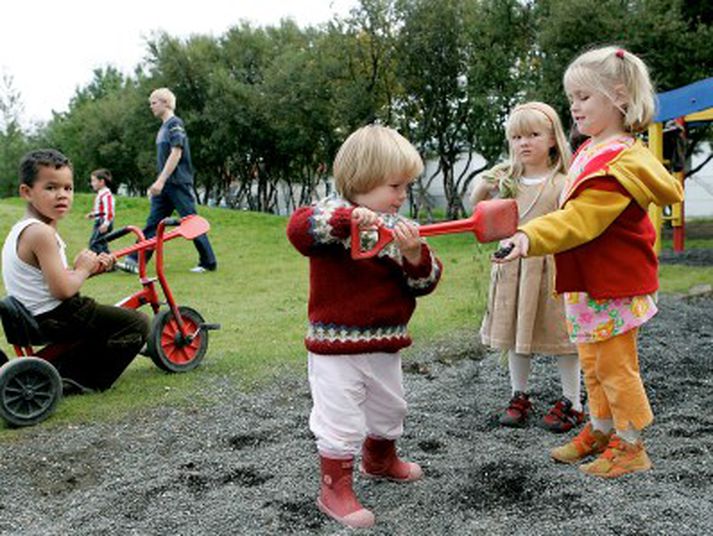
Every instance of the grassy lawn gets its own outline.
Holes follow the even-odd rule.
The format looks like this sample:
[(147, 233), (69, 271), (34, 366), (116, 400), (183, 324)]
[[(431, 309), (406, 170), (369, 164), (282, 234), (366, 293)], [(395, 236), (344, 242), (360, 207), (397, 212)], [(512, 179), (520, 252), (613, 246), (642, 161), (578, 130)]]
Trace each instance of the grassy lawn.
[[(661, 288), (662, 292), (684, 293), (697, 284), (713, 284), (713, 268), (679, 265), (662, 265), (660, 270)], [(704, 225), (709, 226), (711, 222), (706, 219), (698, 219), (687, 223), (687, 229), (697, 236), (693, 238), (687, 237), (685, 241), (685, 249), (713, 249), (713, 236), (705, 237), (699, 237), (702, 233), (704, 236), (707, 232), (695, 232), (695, 228)], [(661, 248), (673, 250), (673, 238), (663, 238)]]
[[(180, 239), (167, 243), (166, 250), (168, 279), (177, 302), (197, 309), (207, 321), (221, 323), (223, 329), (211, 333), (207, 357), (199, 368), (187, 374), (166, 374), (155, 367), (149, 359), (139, 357), (109, 392), (65, 399), (54, 416), (40, 425), (50, 427), (85, 421), (117, 418), (131, 411), (162, 404), (183, 404), (198, 405), (212, 400), (214, 395), (207, 386), (216, 386), (218, 379), (250, 390), (285, 370), (303, 375), (305, 366), (305, 351), (302, 340), (306, 325), (306, 305), (308, 288), (307, 261), (292, 248), (285, 236), (286, 217), (202, 207), (198, 210), (211, 221), (210, 237), (220, 264), (216, 273), (192, 274), (187, 270), (196, 264), (197, 254), (191, 243)], [(485, 302), (488, 287), (490, 246), (477, 244), (473, 235), (436, 236), (429, 241), (445, 264), (444, 276), (437, 292), (421, 299), (410, 326), (416, 349), (428, 341), (476, 332)], [(116, 272), (90, 279), (81, 292), (105, 303), (114, 303), (139, 289), (137, 276)], [(60, 225), (60, 233), (67, 243), (69, 260), (85, 245), (91, 230), (91, 222), (81, 217), (90, 210), (92, 195), (78, 194), (71, 214)], [(682, 291), (695, 284), (713, 281), (713, 269), (665, 266), (662, 270), (662, 290), (670, 292)], [(146, 199), (117, 198), (117, 226), (128, 224), (142, 225), (148, 212)], [(0, 233), (4, 239), (10, 227), (24, 213), (24, 203), (18, 199), (0, 200)], [(22, 430), (6, 430), (0, 425), (0, 438), (8, 439), (23, 434)], [(131, 237), (115, 243), (115, 248), (132, 243)], [(2, 338), (0, 346), (11, 356), (12, 350)], [(412, 349), (405, 352), (406, 360), (413, 353)]]

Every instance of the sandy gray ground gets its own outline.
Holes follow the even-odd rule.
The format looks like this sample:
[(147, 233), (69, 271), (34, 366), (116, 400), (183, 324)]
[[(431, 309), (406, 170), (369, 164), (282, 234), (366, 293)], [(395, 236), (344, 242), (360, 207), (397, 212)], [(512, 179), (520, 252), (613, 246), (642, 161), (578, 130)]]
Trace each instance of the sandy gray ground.
[[(581, 474), (575, 467), (553, 464), (546, 452), (565, 438), (542, 431), (534, 422), (522, 431), (498, 428), (495, 416), (506, 403), (508, 376), (495, 357), (474, 350), (473, 335), (416, 351), (406, 365), (406, 381), (410, 411), (400, 451), (424, 466), (425, 480), (411, 484), (377, 483), (356, 478), (356, 489), (362, 500), (377, 515), (377, 527), (364, 533), (413, 535), (444, 534), (711, 534), (713, 530), (713, 298), (662, 298), (661, 313), (644, 330), (640, 344), (645, 383), (658, 420), (645, 436), (654, 467), (653, 471), (608, 482)], [(50, 431), (37, 427), (18, 443), (0, 444), (0, 534), (27, 535), (102, 535), (344, 534), (349, 532), (321, 515), (313, 505), (318, 484), (314, 446), (306, 424), (310, 401), (305, 377), (284, 378), (267, 389), (246, 396), (227, 383), (213, 385), (217, 403), (208, 409), (160, 408), (110, 424), (72, 425)], [(531, 383), (539, 417), (559, 394), (555, 365), (544, 357), (536, 362)]]

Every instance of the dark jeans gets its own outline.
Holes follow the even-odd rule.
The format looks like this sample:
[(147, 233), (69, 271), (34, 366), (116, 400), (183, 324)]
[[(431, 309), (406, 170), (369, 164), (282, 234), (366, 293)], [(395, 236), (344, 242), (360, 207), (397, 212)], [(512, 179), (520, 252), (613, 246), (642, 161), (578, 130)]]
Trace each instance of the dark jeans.
[(100, 242), (94, 243), (97, 239), (113, 230), (113, 222), (109, 224), (106, 232), (102, 234), (99, 230), (100, 225), (100, 221), (95, 220), (91, 237), (90, 236), (88, 248), (98, 254), (101, 253), (110, 253), (109, 248), (106, 242)]
[[(151, 197), (150, 212), (143, 232), (146, 238), (151, 238), (155, 236), (158, 223), (171, 215), (175, 209), (181, 217), (196, 214), (195, 201), (191, 184), (185, 183), (166, 183), (160, 195)], [(194, 239), (194, 245), (199, 254), (199, 265), (207, 269), (215, 269), (217, 265), (216, 259), (207, 235), (204, 234)], [(136, 263), (138, 255), (133, 253), (130, 257)], [(150, 257), (152, 252), (147, 253), (147, 261)]]
[(77, 294), (63, 302), (53, 310), (36, 316), (40, 329), (45, 337), (52, 342), (71, 342), (80, 341), (78, 345), (72, 346), (52, 361), (62, 377), (71, 379), (86, 387), (98, 390), (108, 389), (127, 367), (143, 346), (149, 334), (150, 325), (147, 316), (139, 311), (106, 305), (98, 304), (91, 298), (81, 296)]

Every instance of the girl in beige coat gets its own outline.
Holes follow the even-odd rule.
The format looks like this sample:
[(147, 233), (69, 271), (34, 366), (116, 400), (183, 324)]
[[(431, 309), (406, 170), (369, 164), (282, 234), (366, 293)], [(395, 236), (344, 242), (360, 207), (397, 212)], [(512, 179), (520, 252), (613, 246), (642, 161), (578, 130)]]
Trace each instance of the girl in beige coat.
[[(554, 296), (554, 263), (551, 256), (520, 259), (517, 263), (493, 264), (487, 308), (480, 331), (482, 342), (491, 348), (507, 351), (512, 393), (509, 405), (500, 418), (501, 425), (519, 427), (525, 426), (532, 409), (528, 388), (532, 354), (546, 354), (556, 356), (562, 385), (562, 398), (556, 401), (542, 421), (544, 427), (555, 432), (565, 432), (580, 424), (584, 418), (580, 396), (580, 370), (575, 347), (569, 341), (566, 329), (562, 296)], [(529, 102), (515, 107), (508, 120), (506, 130), (510, 155), (509, 161), (482, 173), (477, 179), (471, 198), (473, 205), (491, 197), (516, 198), (522, 223), (557, 209), (571, 155), (558, 115), (550, 106), (539, 102)]]

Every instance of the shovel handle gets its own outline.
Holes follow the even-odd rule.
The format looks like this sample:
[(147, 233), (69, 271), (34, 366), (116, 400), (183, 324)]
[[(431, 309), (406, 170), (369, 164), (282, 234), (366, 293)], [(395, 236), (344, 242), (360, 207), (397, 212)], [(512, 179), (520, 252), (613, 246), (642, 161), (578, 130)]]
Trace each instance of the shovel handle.
[(393, 240), (393, 234), (391, 230), (387, 228), (381, 223), (377, 224), (375, 230), (378, 234), (377, 242), (373, 247), (367, 250), (362, 250), (360, 236), (361, 230), (357, 221), (352, 220), (351, 225), (351, 257), (356, 260), (371, 258), (378, 254), (387, 244)]
[(478, 217), (477, 219), (478, 214), (476, 211), (470, 218), (458, 220), (429, 224), (419, 227), (419, 234), (422, 236), (435, 236), (445, 234), (452, 234), (466, 232), (476, 232)]

